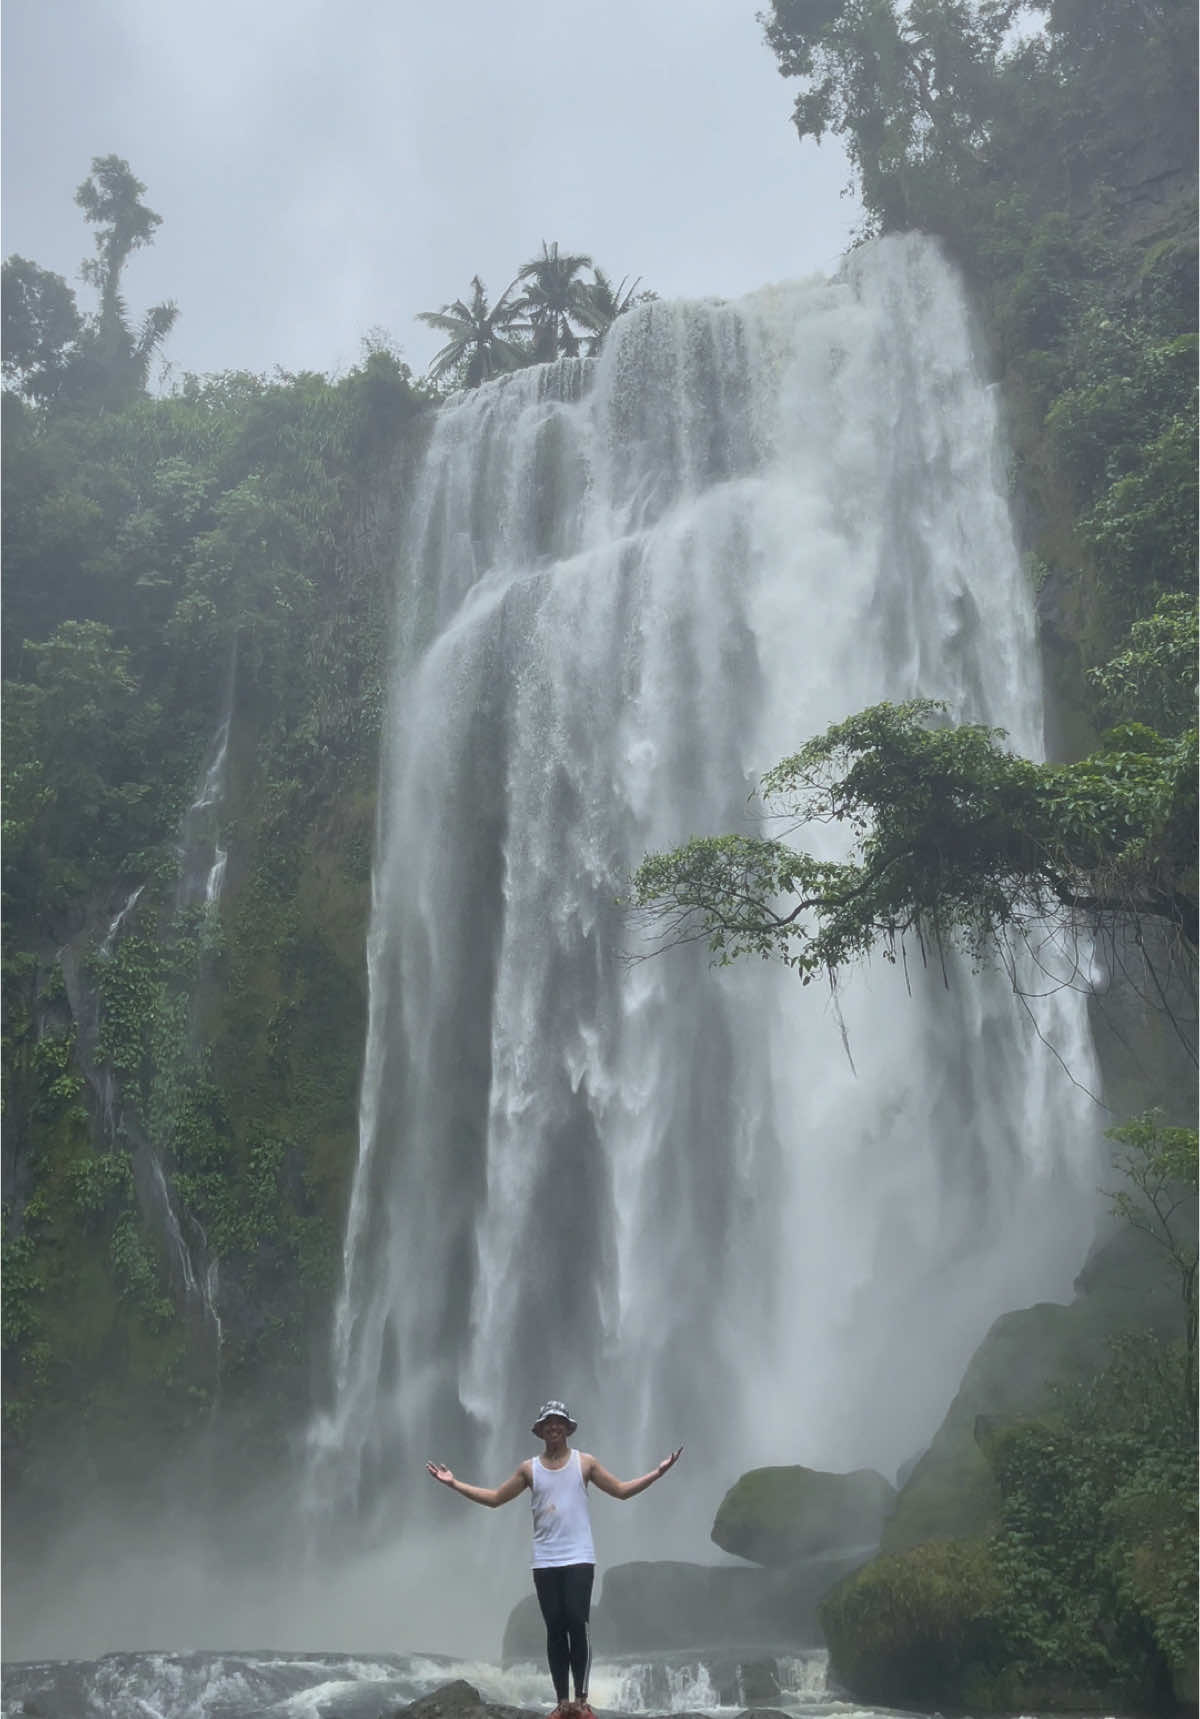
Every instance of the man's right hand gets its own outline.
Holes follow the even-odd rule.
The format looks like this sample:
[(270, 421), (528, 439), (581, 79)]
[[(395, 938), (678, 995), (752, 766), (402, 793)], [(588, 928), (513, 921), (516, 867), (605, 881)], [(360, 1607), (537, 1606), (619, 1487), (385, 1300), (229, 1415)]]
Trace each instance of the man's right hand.
[(443, 1464), (430, 1461), (426, 1463), (427, 1472), (436, 1480), (446, 1486), (453, 1487), (454, 1481), (454, 1476), (451, 1470)]

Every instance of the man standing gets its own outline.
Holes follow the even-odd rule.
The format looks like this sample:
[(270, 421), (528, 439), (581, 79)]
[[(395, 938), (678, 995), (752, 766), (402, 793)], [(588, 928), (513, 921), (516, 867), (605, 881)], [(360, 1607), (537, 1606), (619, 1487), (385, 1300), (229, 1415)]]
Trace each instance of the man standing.
[(578, 1426), (562, 1401), (552, 1400), (544, 1404), (530, 1430), (544, 1441), (544, 1453), (523, 1461), (512, 1476), (493, 1490), (460, 1482), (444, 1464), (427, 1462), (427, 1471), (437, 1481), (473, 1501), (493, 1509), (512, 1500), (527, 1488), (532, 1492), (534, 1585), (547, 1630), (547, 1654), (557, 1702), (552, 1719), (561, 1719), (569, 1710), (569, 1679), (573, 1682), (578, 1719), (594, 1719), (588, 1701), (590, 1650), (588, 1623), (595, 1564), (586, 1490), (590, 1483), (619, 1501), (631, 1498), (649, 1487), (679, 1461), (682, 1445), (659, 1463), (655, 1469), (635, 1480), (619, 1481), (591, 1455), (570, 1449), (566, 1441)]

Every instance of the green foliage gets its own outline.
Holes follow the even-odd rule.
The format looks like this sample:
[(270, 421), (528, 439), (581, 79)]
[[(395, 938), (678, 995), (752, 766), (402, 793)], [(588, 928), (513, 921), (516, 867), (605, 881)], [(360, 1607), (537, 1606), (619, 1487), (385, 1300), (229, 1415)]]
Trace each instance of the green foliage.
[(10, 1234), (6, 1225), (3, 1237), (1, 1268), (5, 1291), (0, 1301), (0, 1326), (5, 1350), (21, 1347), (38, 1329), (36, 1310), (38, 1299), (44, 1294), (45, 1284), (39, 1272), (34, 1239), (27, 1231), (15, 1236)]
[(1197, 1164), (1198, 1138), (1196, 1130), (1169, 1125), (1160, 1109), (1152, 1109), (1108, 1131), (1108, 1138), (1124, 1149), (1114, 1160), (1114, 1166), (1124, 1177), (1124, 1186), (1110, 1194), (1113, 1213), (1133, 1228), (1146, 1235), (1164, 1251), (1174, 1271), (1185, 1313), (1184, 1363), (1181, 1382), (1181, 1406), (1195, 1437), (1197, 1421), (1197, 1274), (1196, 1197), (1200, 1181)]
[(1151, 615), (1131, 625), (1127, 647), (1107, 663), (1091, 671), (1088, 677), (1098, 696), (1104, 713), (1117, 722), (1142, 722), (1167, 735), (1177, 735), (1189, 729), (1195, 714), (1195, 683), (1198, 649), (1197, 606), (1193, 598), (1180, 594), (1163, 595)]
[(124, 268), (132, 251), (150, 243), (162, 219), (141, 201), (145, 188), (122, 158), (113, 155), (93, 158), (91, 174), (79, 187), (75, 198), (87, 221), (96, 226), (95, 256), (82, 263), (82, 278), (97, 289), (100, 304), (95, 315), (81, 316), (73, 292), (61, 278), (16, 255), (6, 260), (3, 271), (4, 376), (31, 400), (114, 409), (127, 404), (144, 389), (152, 357), (172, 328), (178, 313), (173, 303), (160, 304), (147, 311), (136, 329), (130, 325), (121, 289)]
[(1112, 611), (1124, 617), (1136, 614), (1139, 600), (1156, 597), (1161, 590), (1191, 590), (1195, 587), (1197, 520), (1193, 478), (1198, 460), (1195, 408), (1172, 419), (1164, 430), (1137, 450), (1137, 468), (1118, 478), (1081, 520), (1081, 539), (1093, 553), (1095, 564), (1107, 590)]
[(630, 283), (628, 277), (624, 277), (615, 287), (605, 272), (596, 265), (593, 282), (584, 284), (584, 296), (579, 312), (580, 319), (589, 332), (587, 351), (589, 356), (597, 355), (602, 346), (605, 335), (618, 318), (636, 305), (654, 300), (656, 295), (650, 291), (638, 292), (641, 276)]
[(82, 277), (97, 288), (100, 300), (99, 313), (88, 327), (75, 366), (77, 376), (68, 380), (78, 394), (91, 394), (108, 404), (119, 403), (144, 389), (151, 359), (175, 322), (178, 312), (171, 302), (150, 308), (136, 332), (129, 325), (121, 292), (123, 270), (133, 250), (150, 244), (162, 218), (140, 201), (146, 188), (133, 174), (127, 162), (115, 155), (93, 158), (91, 175), (79, 186), (75, 198), (87, 221), (96, 226), (95, 257), (83, 262)]
[(74, 1120), (86, 1122), (86, 1113), (80, 1104), (84, 1083), (72, 1065), (73, 1032), (60, 1037), (46, 1035), (34, 1041), (28, 1061), (35, 1086), (31, 1104), (32, 1114), (39, 1119), (51, 1121), (65, 1115)]
[(793, 117), (801, 138), (843, 137), (873, 232), (915, 227), (939, 235), (968, 274), (1006, 386), (1033, 547), (1065, 597), (1062, 626), (1087, 665), (1108, 656), (1130, 623), (1146, 616), (1162, 592), (1194, 591), (1196, 572), (1195, 203), (1196, 9), (1113, 0), (1039, 7), (1027, 0), (774, 0), (762, 21), (783, 75), (802, 81)]
[(1184, 1680), (1195, 1661), (1196, 1447), (1180, 1391), (1182, 1346), (1162, 1343), (1148, 1332), (1131, 1332), (1113, 1342), (1106, 1366), (1056, 1391), (1050, 1412), (1038, 1420), (976, 1421), (976, 1439), (999, 1485), (999, 1511), (990, 1531), (971, 1539), (939, 1539), (876, 1559), (835, 1588), (820, 1610), (835, 1674), (859, 1700), (983, 1711), (1038, 1711), (1079, 1708), (1169, 1710), (1172, 1678)]
[[(307, 1392), (308, 1343), (336, 1273), (365, 1015), (362, 972), (375, 770), (395, 539), (390, 487), (378, 484), (427, 401), (387, 342), (372, 338), (359, 365), (337, 382), (313, 375), (191, 377), (159, 399), (143, 393), (146, 341), (126, 320), (116, 286), (124, 260), (158, 225), (124, 164), (106, 158), (95, 166), (86, 211), (96, 217), (100, 317), (71, 322), (54, 279), (15, 258), (5, 277), (5, 319), (21, 333), (4, 398), (5, 786), (4, 1096), (15, 1175), (3, 1214), (12, 1263), (3, 1366), (11, 1461), (24, 1476), (49, 1435), (86, 1427), (91, 1451), (140, 1448), (165, 1459), (213, 1392), (211, 1334), (176, 1305), (153, 1226), (137, 1205), (130, 1142), (159, 1159), (185, 1239), (219, 1261), (233, 1306), (253, 1311), (226, 1319), (221, 1375), (227, 1404), (252, 1391), (283, 1423)], [(234, 705), (220, 835), (232, 858), (222, 912), (177, 909), (178, 831), (232, 689)], [(84, 1070), (116, 1082), (111, 1110), (85, 1104)], [(70, 1012), (93, 991), (97, 1016), (75, 1043)], [(103, 930), (138, 885), (138, 904), (102, 953)]]
[(151, 1330), (162, 1330), (172, 1322), (175, 1311), (174, 1304), (163, 1288), (160, 1268), (148, 1246), (137, 1217), (132, 1212), (124, 1212), (117, 1220), (112, 1233), (110, 1247), (113, 1269), (121, 1294), (128, 1299)]
[(509, 336), (525, 327), (519, 320), (520, 310), (513, 296), (515, 282), (489, 307), (484, 282), (477, 274), (471, 282), (472, 292), (470, 302), (459, 299), (435, 312), (419, 313), (419, 320), (451, 337), (430, 363), (429, 376), (436, 381), (450, 376), (454, 383), (471, 389), (526, 362), (526, 349)]
[(968, 1704), (986, 1710), (999, 1704), (987, 1697), (990, 1682), (1004, 1669), (1007, 1644), (997, 1621), (1003, 1593), (985, 1542), (933, 1541), (899, 1555), (878, 1558), (843, 1581), (822, 1602), (819, 1616), (829, 1649), (831, 1672), (861, 1701), (901, 1705)]
[(60, 908), (81, 889), (90, 868), (116, 867), (125, 852), (162, 837), (165, 805), (151, 782), (150, 755), (161, 712), (155, 701), (144, 698), (127, 650), (114, 645), (111, 629), (96, 621), (65, 621), (47, 641), (27, 644), (26, 659), (31, 679), (5, 683), (5, 881), (7, 898), (33, 915)]
[(1018, 1425), (995, 1438), (986, 1449), (1002, 1489), (1003, 1506), (992, 1550), (1005, 1590), (1004, 1615), (1016, 1669), (1033, 1681), (1066, 1670), (1084, 1687), (1125, 1689), (1125, 1700), (1162, 1701), (1164, 1665), (1182, 1672), (1195, 1655), (1196, 1528), (1194, 1504), (1196, 1477), (1195, 1432), (1180, 1389), (1184, 1361), (1179, 1345), (1165, 1346), (1145, 1332), (1115, 1343), (1108, 1367), (1085, 1383), (1062, 1393), (1055, 1421)]
[[(546, 362), (561, 356), (578, 357), (585, 340), (589, 357), (598, 353), (609, 328), (634, 305), (655, 297), (651, 292), (637, 293), (640, 278), (629, 285), (627, 276), (615, 289), (609, 277), (584, 254), (562, 254), (557, 243), (543, 243), (541, 255), (524, 264), (493, 306), (488, 303), (486, 289), (479, 276), (473, 277), (471, 296), (442, 306), (440, 312), (420, 312), (417, 319), (451, 337), (430, 363), (429, 377), (451, 389), (469, 388), (526, 365)], [(581, 278), (585, 268), (594, 271), (590, 283)]]
[(62, 277), (16, 255), (4, 260), (0, 283), (0, 319), (2, 323), (3, 374), (6, 382), (16, 383), (22, 393), (35, 400), (53, 398), (59, 389), (84, 327), (73, 292)]
[(542, 255), (524, 264), (518, 272), (517, 281), (524, 284), (519, 306), (527, 317), (532, 336), (532, 354), (534, 361), (546, 361), (560, 355), (571, 357), (579, 356), (580, 340), (572, 325), (578, 320), (587, 326), (592, 300), (585, 285), (579, 277), (582, 270), (594, 267), (588, 255), (560, 253), (557, 241), (549, 245), (543, 240)]
[(74, 1161), (68, 1172), (72, 1198), (77, 1211), (94, 1220), (113, 1208), (128, 1205), (133, 1195), (132, 1163), (128, 1151), (120, 1150), (111, 1152), (90, 1153)]
[(979, 960), (1004, 949), (1009, 933), (1058, 915), (1162, 922), (1194, 952), (1196, 942), (1195, 813), (1195, 733), (1173, 741), (1136, 726), (1113, 731), (1094, 755), (1071, 765), (1038, 765), (1001, 750), (999, 731), (973, 725), (939, 727), (943, 706), (920, 699), (903, 705), (879, 705), (835, 725), (763, 776), (760, 789), (766, 810), (795, 828), (823, 822), (843, 825), (854, 843), (847, 862), (821, 861), (776, 839), (736, 836), (695, 839), (674, 852), (647, 857), (633, 879), (633, 905), (659, 926), (665, 943), (702, 937), (722, 963), (746, 954), (778, 957), (807, 980), (836, 970), (880, 946), (891, 961), (910, 933), (923, 949), (958, 944)]

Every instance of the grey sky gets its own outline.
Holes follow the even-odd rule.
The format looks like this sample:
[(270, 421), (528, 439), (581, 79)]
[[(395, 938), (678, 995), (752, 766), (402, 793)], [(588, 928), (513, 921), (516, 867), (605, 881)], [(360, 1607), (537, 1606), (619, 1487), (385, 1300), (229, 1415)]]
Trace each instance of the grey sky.
[(182, 311), (166, 352), (175, 370), (348, 368), (369, 328), (382, 326), (420, 370), (439, 342), (414, 316), (465, 293), (476, 271), (496, 296), (544, 238), (590, 254), (615, 279), (638, 275), (663, 296), (736, 296), (763, 284), (833, 268), (859, 215), (842, 190), (848, 171), (836, 145), (799, 145), (789, 119), (794, 91), (778, 74), (754, 14), (759, 0), (572, 0), (541, 9), (423, 0), (6, 0), (4, 8), (4, 254), (22, 253), (74, 282), (92, 237), (72, 199), (95, 154), (128, 158), (163, 221), (152, 249), (135, 256), (125, 277), (131, 310), (174, 297)]

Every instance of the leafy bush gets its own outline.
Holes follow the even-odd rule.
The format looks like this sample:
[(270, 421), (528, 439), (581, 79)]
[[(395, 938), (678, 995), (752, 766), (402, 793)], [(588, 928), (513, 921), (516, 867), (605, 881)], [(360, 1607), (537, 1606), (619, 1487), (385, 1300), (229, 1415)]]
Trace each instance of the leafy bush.
[(1005, 1664), (1009, 1645), (1000, 1620), (1003, 1590), (986, 1542), (933, 1541), (901, 1554), (882, 1557), (842, 1581), (822, 1603), (819, 1616), (829, 1649), (831, 1670), (858, 1700), (899, 1705), (963, 1704), (982, 1695)]

